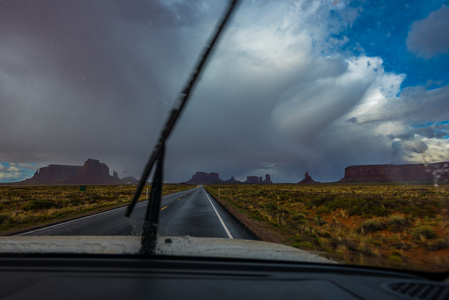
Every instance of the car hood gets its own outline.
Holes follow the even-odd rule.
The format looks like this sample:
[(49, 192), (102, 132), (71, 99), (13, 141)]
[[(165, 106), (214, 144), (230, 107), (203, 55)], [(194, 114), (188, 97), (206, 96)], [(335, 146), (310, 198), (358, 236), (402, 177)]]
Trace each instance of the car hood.
[[(161, 255), (238, 258), (250, 259), (273, 260), (328, 263), (334, 262), (317, 254), (283, 245), (260, 241), (217, 238), (192, 237), (187, 236), (159, 236), (157, 240), (156, 254)], [(137, 236), (11, 236), (7, 237), (0, 237), (0, 253), (19, 254), (27, 253), (42, 254), (117, 254), (132, 255), (139, 254), (141, 246), (141, 237)]]

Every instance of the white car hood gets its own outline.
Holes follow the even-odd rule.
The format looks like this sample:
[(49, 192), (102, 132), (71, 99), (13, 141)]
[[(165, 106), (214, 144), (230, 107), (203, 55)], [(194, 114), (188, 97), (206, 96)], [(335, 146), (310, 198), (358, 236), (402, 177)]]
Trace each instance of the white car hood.
[[(260, 241), (232, 239), (195, 237), (185, 236), (181, 237), (161, 236), (157, 238), (156, 254), (163, 255), (207, 257), (218, 257), (289, 261), (330, 263), (334, 262), (316, 254), (284, 245)], [(9, 236), (0, 238), (0, 253), (18, 254), (23, 253), (31, 253), (86, 254), (138, 254), (141, 247), (141, 237), (137, 236)]]

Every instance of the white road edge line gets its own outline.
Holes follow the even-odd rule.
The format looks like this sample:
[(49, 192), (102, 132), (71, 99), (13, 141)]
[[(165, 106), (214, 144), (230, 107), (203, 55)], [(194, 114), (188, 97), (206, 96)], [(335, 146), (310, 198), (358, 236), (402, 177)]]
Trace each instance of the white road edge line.
[[(48, 226), (18, 234), (14, 236), (20, 236), (49, 229), (61, 226), (75, 222), (81, 221), (89, 218), (104, 214), (112, 213), (118, 210), (122, 209), (122, 210), (126, 209), (126, 206), (122, 207), (121, 207), (106, 211), (86, 216), (75, 219)], [(140, 202), (135, 205), (144, 205), (147, 203), (145, 202)]]
[(225, 224), (221, 217), (216, 209), (207, 193), (204, 188), (202, 188), (208, 199), (213, 208), (221, 223), (227, 234), (229, 239), (233, 239), (233, 237), (232, 235)]

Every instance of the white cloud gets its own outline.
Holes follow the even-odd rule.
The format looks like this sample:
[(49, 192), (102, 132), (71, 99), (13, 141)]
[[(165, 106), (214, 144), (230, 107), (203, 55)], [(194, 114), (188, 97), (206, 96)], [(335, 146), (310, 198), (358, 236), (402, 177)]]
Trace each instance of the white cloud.
[(35, 169), (36, 167), (36, 165), (32, 163), (17, 163), (17, 166), (21, 168), (26, 168)]
[(397, 163), (406, 162), (436, 162), (449, 160), (448, 141), (449, 129), (447, 123), (449, 112), (449, 86), (428, 90), (421, 86), (405, 88), (398, 97), (378, 97), (377, 101), (369, 101), (363, 104), (351, 114), (352, 125), (363, 127), (367, 135), (383, 136), (383, 142), (392, 146), (392, 161)]
[(23, 169), (13, 166), (11, 166), (7, 168), (6, 171), (7, 172), (12, 172), (16, 173), (19, 172), (23, 172)]
[(358, 120), (365, 122), (377, 122), (395, 120), (401, 120), (408, 125), (430, 122), (438, 122), (447, 121), (449, 114), (449, 102), (446, 100), (449, 99), (449, 85), (444, 87), (429, 90), (422, 86), (410, 87), (404, 88), (399, 97), (385, 98), (380, 98), (377, 105), (370, 107), (366, 105), (363, 112), (358, 115)]
[(398, 147), (401, 147), (403, 152), (407, 154), (407, 161), (419, 163), (432, 163), (436, 162), (449, 161), (449, 139), (426, 138), (421, 136), (416, 136), (414, 140), (401, 142), (398, 142)]
[(21, 168), (14, 166), (17, 164), (13, 163), (8, 163), (7, 165), (3, 165), (3, 163), (0, 163), (0, 171), (6, 173), (12, 173), (23, 172), (24, 170), (25, 169)]
[(23, 170), (16, 167), (10, 163), (8, 164), (0, 163), (0, 182), (5, 181), (3, 182), (13, 181), (17, 181), (21, 179), (22, 179), (23, 174)]
[(19, 172), (0, 172), (0, 182), (5, 181), (3, 182), (16, 181), (22, 180), (23, 173)]
[(411, 26), (406, 43), (409, 50), (417, 56), (429, 59), (439, 54), (449, 52), (449, 6), (443, 5), (440, 9), (430, 13), (427, 18), (414, 22)]
[[(289, 93), (285, 100), (280, 102), (273, 112), (273, 121), (276, 127), (281, 131), (291, 133), (299, 139), (304, 139), (308, 140), (316, 136), (329, 125), (334, 121), (349, 113), (361, 102), (366, 98), (368, 92), (378, 85), (378, 78), (382, 78), (384, 75), (382, 71), (382, 61), (378, 58), (362, 57), (352, 57), (344, 61), (347, 63), (346, 69), (343, 73), (330, 77), (325, 78), (328, 73), (325, 67), (322, 71), (324, 73), (317, 80), (305, 83), (301, 83), (294, 87), (294, 91)], [(331, 68), (332, 62), (330, 61), (327, 65)]]

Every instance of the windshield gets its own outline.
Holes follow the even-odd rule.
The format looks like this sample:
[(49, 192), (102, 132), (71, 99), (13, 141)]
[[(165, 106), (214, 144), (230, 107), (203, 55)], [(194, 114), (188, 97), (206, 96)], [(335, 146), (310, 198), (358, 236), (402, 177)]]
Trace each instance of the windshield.
[[(239, 257), (337, 263), (439, 272), (449, 271), (449, 118), (449, 5), (442, 0), (409, 3), (405, 1), (243, 1), (234, 11), (204, 67), (198, 68), (227, 9), (228, 2), (188, 1), (7, 1), (0, 2), (0, 141), (0, 216), (1, 252), (34, 252), (39, 244), (39, 252), (139, 254), (140, 237), (155, 231), (154, 254)], [(160, 131), (186, 95), (191, 97), (169, 139), (160, 142)], [(136, 193), (146, 162), (153, 152), (155, 170), (142, 177), (141, 193)], [(139, 201), (133, 209), (127, 208), (134, 194)], [(158, 178), (165, 184), (159, 192)], [(198, 74), (196, 86), (189, 85)]]

